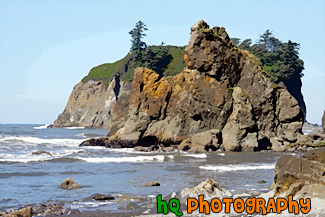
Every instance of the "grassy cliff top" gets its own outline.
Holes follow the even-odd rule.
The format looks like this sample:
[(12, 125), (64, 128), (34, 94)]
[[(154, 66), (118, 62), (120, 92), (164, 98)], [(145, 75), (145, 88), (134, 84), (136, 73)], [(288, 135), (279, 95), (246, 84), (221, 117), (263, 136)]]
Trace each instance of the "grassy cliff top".
[(90, 80), (102, 80), (107, 86), (111, 79), (115, 74), (119, 74), (122, 80), (129, 82), (132, 81), (133, 77), (134, 69), (137, 67), (146, 67), (154, 70), (158, 73), (166, 76), (178, 74), (183, 70), (185, 66), (184, 57), (184, 53), (185, 47), (169, 46), (149, 46), (138, 54), (134, 52), (128, 54), (122, 59), (113, 63), (108, 63), (97, 66), (91, 69), (88, 75), (83, 78), (82, 81), (84, 84)]

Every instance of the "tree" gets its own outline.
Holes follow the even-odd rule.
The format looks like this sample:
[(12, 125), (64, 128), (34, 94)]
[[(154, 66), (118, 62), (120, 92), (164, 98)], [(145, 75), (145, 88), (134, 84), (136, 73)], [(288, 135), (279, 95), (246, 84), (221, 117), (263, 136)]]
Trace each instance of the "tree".
[(146, 43), (142, 41), (142, 38), (147, 35), (143, 32), (148, 30), (145, 24), (140, 20), (136, 23), (135, 27), (128, 33), (131, 35), (131, 40), (132, 46), (131, 44), (130, 52), (137, 51), (135, 52), (139, 52), (141, 51), (147, 47)]
[(236, 46), (238, 46), (240, 42), (240, 39), (238, 38), (232, 38), (230, 39), (232, 43)]

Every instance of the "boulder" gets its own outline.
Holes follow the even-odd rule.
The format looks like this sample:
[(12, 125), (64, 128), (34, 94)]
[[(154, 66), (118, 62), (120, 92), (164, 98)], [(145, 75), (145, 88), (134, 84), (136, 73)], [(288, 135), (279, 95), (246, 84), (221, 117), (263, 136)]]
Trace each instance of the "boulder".
[(272, 186), (276, 196), (285, 194), (286, 195), (294, 195), (301, 190), (305, 186), (309, 186), (305, 188), (311, 188), (310, 186), (315, 184), (320, 185), (325, 185), (325, 165), (324, 161), (325, 157), (325, 148), (318, 149), (314, 149), (305, 153), (301, 158), (289, 155), (281, 156), (276, 165), (275, 170), (274, 183)]
[(209, 201), (214, 198), (216, 197), (220, 198), (227, 197), (231, 197), (232, 195), (230, 192), (220, 187), (220, 186), (215, 180), (208, 178), (203, 182), (199, 184), (195, 187), (191, 188), (186, 188), (181, 191), (181, 199), (183, 199), (185, 200), (190, 197), (195, 198), (202, 194), (204, 195), (204, 199)]
[(68, 178), (61, 183), (60, 187), (63, 189), (72, 190), (80, 188), (82, 188), (82, 186), (81, 186), (71, 178), (70, 177)]
[(160, 186), (160, 183), (159, 182), (151, 181), (152, 182), (148, 182), (142, 185), (142, 187), (147, 187)]

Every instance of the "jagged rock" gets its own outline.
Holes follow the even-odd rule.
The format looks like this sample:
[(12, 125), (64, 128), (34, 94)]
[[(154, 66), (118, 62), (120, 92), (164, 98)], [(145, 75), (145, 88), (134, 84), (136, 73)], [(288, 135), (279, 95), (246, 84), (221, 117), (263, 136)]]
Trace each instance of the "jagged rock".
[(151, 181), (152, 182), (148, 182), (142, 185), (142, 187), (147, 187), (160, 186), (160, 183), (159, 182)]
[(60, 187), (63, 189), (73, 190), (75, 189), (82, 188), (82, 186), (81, 186), (77, 183), (71, 178), (70, 177), (68, 178), (61, 183)]
[(275, 168), (274, 185), (273, 183), (272, 187), (275, 192), (275, 196), (282, 195), (294, 195), (301, 190), (305, 186), (310, 186), (305, 188), (311, 188), (311, 185), (317, 184), (318, 185), (325, 185), (325, 148), (319, 148), (307, 152), (300, 158), (293, 156), (282, 156), (278, 161)]
[[(164, 77), (149, 69), (143, 68), (135, 69), (130, 94), (121, 95), (111, 108), (111, 120), (107, 140), (99, 139), (99, 144), (103, 144), (107, 147), (134, 147), (138, 146), (149, 147), (180, 145), (179, 149), (196, 151), (217, 150), (222, 145), (227, 150), (237, 150), (252, 151), (266, 149), (271, 146), (280, 146), (296, 142), (298, 135), (302, 134), (303, 112), (297, 101), (284, 87), (272, 83), (263, 71), (259, 60), (247, 51), (239, 50), (229, 42), (229, 37), (224, 28), (216, 27), (211, 30), (205, 22), (201, 20), (192, 27), (190, 40), (186, 48), (184, 57), (187, 67), (183, 72), (174, 76)], [(209, 136), (205, 138), (199, 136), (197, 141), (195, 136), (213, 129), (221, 132), (217, 137)], [(88, 142), (83, 143), (97, 144), (96, 141)]]
[(53, 155), (49, 153), (50, 152), (40, 150), (38, 151), (32, 152), (32, 155), (41, 155), (43, 154), (51, 156)]
[(95, 194), (90, 197), (90, 198), (94, 200), (101, 201), (110, 200), (114, 200), (115, 198), (113, 196), (109, 195), (97, 194)]
[(200, 195), (202, 194), (204, 195), (204, 199), (209, 201), (214, 198), (216, 198), (231, 197), (232, 195), (230, 192), (220, 187), (220, 186), (215, 180), (208, 178), (208, 179), (201, 183), (195, 187), (191, 188), (186, 188), (181, 191), (181, 199), (193, 198), (197, 198), (199, 194)]

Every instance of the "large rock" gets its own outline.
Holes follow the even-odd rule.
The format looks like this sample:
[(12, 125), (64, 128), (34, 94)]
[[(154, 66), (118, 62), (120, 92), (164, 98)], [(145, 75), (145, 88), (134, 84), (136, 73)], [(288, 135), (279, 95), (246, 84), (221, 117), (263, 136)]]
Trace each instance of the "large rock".
[(200, 195), (204, 195), (204, 199), (209, 201), (214, 198), (216, 198), (231, 197), (232, 195), (230, 192), (220, 187), (220, 186), (215, 180), (208, 178), (208, 179), (204, 181), (196, 186), (192, 188), (186, 188), (182, 190), (180, 194), (181, 200), (185, 200), (188, 198), (196, 198)]
[[(273, 84), (263, 71), (259, 60), (247, 51), (240, 50), (230, 43), (229, 37), (224, 28), (215, 27), (211, 30), (205, 22), (201, 20), (192, 27), (190, 41), (186, 48), (184, 57), (187, 67), (183, 72), (175, 76), (165, 77), (158, 74), (152, 70), (145, 68), (136, 68), (134, 74), (130, 94), (125, 93), (111, 106), (111, 121), (109, 127), (108, 138), (105, 142), (105, 147), (127, 147), (160, 145), (164, 146), (179, 145), (184, 139), (188, 142), (183, 149), (195, 147), (192, 151), (201, 152), (223, 143), (226, 150), (242, 150), (249, 151), (265, 149), (272, 145), (271, 140), (277, 146), (283, 146), (283, 144), (296, 142), (298, 135), (302, 134), (301, 130), (304, 118), (302, 110), (299, 106), (297, 101), (284, 87)], [(204, 138), (200, 135), (198, 141), (195, 136), (213, 129), (221, 133), (212, 142), (210, 136)], [(103, 144), (102, 139), (98, 144)], [(95, 144), (96, 140), (90, 143)]]
[(128, 92), (131, 85), (127, 83), (120, 80), (118, 76), (115, 76), (107, 87), (102, 81), (95, 81), (91, 80), (86, 83), (81, 82), (76, 85), (70, 95), (67, 105), (64, 110), (62, 114), (59, 115), (53, 126), (56, 127), (83, 127), (108, 128), (111, 123), (111, 112), (112, 108), (119, 99), (119, 97)]
[(274, 182), (272, 186), (276, 196), (281, 195), (295, 195), (299, 192), (301, 195), (301, 189), (307, 190), (308, 189), (319, 188), (325, 189), (325, 148), (319, 148), (307, 152), (300, 158), (290, 155), (286, 156), (282, 156), (279, 160), (275, 168), (275, 173)]

